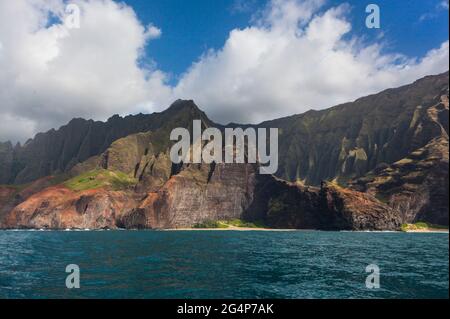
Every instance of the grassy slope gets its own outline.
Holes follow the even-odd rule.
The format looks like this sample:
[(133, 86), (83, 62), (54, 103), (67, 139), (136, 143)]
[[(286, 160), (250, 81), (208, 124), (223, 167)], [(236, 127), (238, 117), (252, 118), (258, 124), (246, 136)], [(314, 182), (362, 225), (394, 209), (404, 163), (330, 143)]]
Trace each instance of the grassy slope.
[(418, 223), (410, 224), (402, 224), (401, 229), (401, 230), (406, 232), (409, 231), (431, 230), (448, 230), (448, 228), (447, 226), (443, 226), (431, 224), (424, 222), (416, 222)]
[(82, 191), (92, 189), (102, 188), (106, 188), (114, 190), (123, 190), (135, 185), (137, 181), (133, 178), (121, 172), (101, 169), (97, 169), (82, 174), (75, 177), (64, 182), (65, 186), (74, 191)]

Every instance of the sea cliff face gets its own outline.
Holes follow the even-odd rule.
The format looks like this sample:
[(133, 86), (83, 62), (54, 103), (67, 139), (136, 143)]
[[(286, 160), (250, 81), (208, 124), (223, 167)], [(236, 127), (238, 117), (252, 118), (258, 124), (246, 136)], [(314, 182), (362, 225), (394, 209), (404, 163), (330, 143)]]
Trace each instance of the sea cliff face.
[(320, 188), (302, 186), (298, 184), (284, 181), (271, 176), (260, 176), (255, 193), (255, 200), (244, 215), (247, 220), (261, 220), (267, 225), (274, 228), (310, 229), (333, 230), (395, 230), (400, 228), (401, 218), (393, 209), (379, 201), (371, 195), (343, 188), (333, 183), (323, 183)]
[(39, 229), (92, 229), (115, 228), (116, 218), (120, 218), (120, 214), (133, 206), (133, 197), (124, 192), (119, 192), (107, 191), (99, 189), (80, 192), (74, 192), (67, 188), (62, 186), (57, 186), (48, 188), (41, 192), (30, 197), (29, 199), (15, 207), (5, 218), (3, 224), (7, 228), (17, 228), (26, 229), (30, 228)]
[(5, 216), (2, 223), (2, 228), (75, 229), (114, 229), (118, 228), (137, 229), (158, 229), (191, 227), (199, 223), (214, 220), (228, 220), (238, 218), (261, 222), (271, 228), (285, 228), (339, 230), (359, 230), (366, 229), (375, 230), (398, 229), (402, 221), (388, 205), (383, 204), (370, 195), (345, 189), (328, 183), (321, 188), (307, 188), (280, 180), (272, 176), (258, 175), (257, 168), (248, 164), (219, 164), (212, 165), (188, 166), (172, 177), (157, 191), (151, 191), (144, 193), (131, 189), (119, 191), (100, 189), (74, 191), (63, 185), (49, 187), (31, 196)]
[(172, 144), (169, 137), (172, 128), (184, 127), (192, 131), (192, 120), (200, 119), (204, 128), (213, 126), (224, 129), (210, 120), (192, 101), (177, 101), (165, 112), (124, 118), (113, 117), (106, 123), (75, 120), (59, 130), (38, 135), (23, 146), (13, 146), (9, 143), (0, 144), (0, 180), (8, 185), (0, 186), (0, 228), (44, 228), (51, 229), (84, 228), (95, 229), (136, 228), (157, 229), (191, 227), (206, 221), (240, 219), (262, 223), (268, 227), (283, 228), (337, 230), (399, 230), (402, 223), (422, 221), (440, 225), (448, 225), (449, 208), (448, 191), (448, 73), (442, 75), (427, 77), (405, 87), (390, 90), (330, 109), (267, 122), (254, 127), (278, 127), (280, 131), (280, 166), (276, 175), (260, 175), (257, 164), (172, 164), (168, 153)]
[(213, 164), (209, 165), (192, 165), (184, 168), (179, 174), (172, 176), (158, 192), (150, 192), (138, 208), (125, 215), (121, 222), (125, 228), (168, 228), (191, 227), (198, 223), (211, 220), (223, 220), (241, 218), (253, 200), (253, 195), (255, 188), (255, 168), (249, 164)]

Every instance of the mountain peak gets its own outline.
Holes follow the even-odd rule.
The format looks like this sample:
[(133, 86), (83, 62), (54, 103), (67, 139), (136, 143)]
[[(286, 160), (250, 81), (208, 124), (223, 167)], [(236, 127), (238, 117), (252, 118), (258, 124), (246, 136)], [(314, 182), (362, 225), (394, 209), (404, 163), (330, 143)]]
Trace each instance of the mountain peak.
[(197, 119), (202, 120), (209, 126), (214, 125), (214, 124), (201, 109), (197, 106), (193, 100), (185, 100), (179, 99), (172, 103), (166, 110), (161, 113), (165, 118), (168, 117), (167, 120), (173, 121), (174, 119), (179, 118), (190, 121)]
[(186, 109), (188, 110), (201, 111), (198, 106), (197, 106), (193, 100), (187, 100), (179, 99), (177, 100), (171, 104), (167, 111), (174, 112), (178, 112)]

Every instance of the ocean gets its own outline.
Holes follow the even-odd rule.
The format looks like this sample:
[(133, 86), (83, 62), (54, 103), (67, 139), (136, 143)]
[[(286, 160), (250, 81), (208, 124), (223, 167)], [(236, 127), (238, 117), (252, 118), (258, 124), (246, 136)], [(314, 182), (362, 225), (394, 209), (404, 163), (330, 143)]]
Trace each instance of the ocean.
[[(347, 232), (293, 231), (18, 231), (0, 231), (0, 298), (224, 298), (449, 298), (449, 233)], [(80, 272), (80, 289), (67, 289), (66, 284), (66, 267), (70, 264), (78, 265)], [(371, 273), (366, 271), (367, 265), (376, 265), (379, 269), (379, 288), (368, 289), (366, 279)]]

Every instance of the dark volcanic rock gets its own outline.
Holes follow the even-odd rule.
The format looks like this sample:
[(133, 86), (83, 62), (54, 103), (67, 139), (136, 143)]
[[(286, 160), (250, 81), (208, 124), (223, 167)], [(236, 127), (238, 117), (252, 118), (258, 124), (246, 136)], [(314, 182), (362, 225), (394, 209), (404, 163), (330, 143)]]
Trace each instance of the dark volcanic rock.
[(255, 200), (244, 215), (245, 219), (262, 221), (270, 227), (279, 228), (310, 229), (335, 230), (398, 230), (401, 224), (401, 219), (392, 208), (382, 203), (370, 195), (342, 188), (332, 183), (323, 183), (322, 188), (307, 187), (277, 179), (271, 176), (261, 176), (256, 187)]
[(283, 181), (268, 175), (258, 175), (255, 166), (242, 164), (220, 164), (213, 166), (191, 166), (174, 176), (157, 192), (151, 192), (138, 208), (123, 216), (120, 224), (128, 228), (170, 228), (191, 227), (198, 223), (211, 220), (228, 220), (236, 218), (261, 222), (273, 228), (314, 229), (333, 230), (397, 230), (401, 224), (401, 219), (392, 208), (380, 202), (372, 196), (355, 191), (347, 190), (332, 184), (324, 184), (323, 188), (305, 187)]

